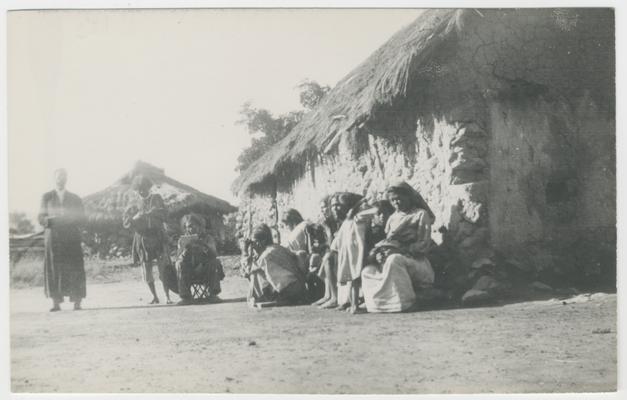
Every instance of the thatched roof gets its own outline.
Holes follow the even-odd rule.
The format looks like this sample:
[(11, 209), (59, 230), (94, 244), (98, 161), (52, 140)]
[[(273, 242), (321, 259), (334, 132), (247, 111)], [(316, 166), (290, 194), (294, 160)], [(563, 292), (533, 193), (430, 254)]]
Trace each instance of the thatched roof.
[(131, 186), (133, 180), (138, 174), (148, 177), (154, 184), (152, 191), (161, 195), (170, 211), (177, 211), (192, 206), (199, 205), (214, 212), (224, 214), (236, 211), (238, 209), (225, 201), (210, 195), (201, 192), (192, 187), (177, 181), (165, 175), (164, 170), (139, 160), (131, 170), (111, 185), (103, 190), (84, 197), (83, 199), (88, 216), (92, 217), (97, 214), (110, 216), (119, 216), (130, 203), (137, 200), (137, 195)]
[[(614, 12), (610, 9), (534, 9), (478, 10), (432, 9), (424, 12), (412, 23), (398, 32), (335, 86), (311, 112), (283, 139), (274, 145), (272, 149), (250, 165), (232, 185), (233, 192), (238, 194), (263, 188), (267, 184), (292, 182), (304, 173), (304, 163), (314, 156), (327, 154), (336, 149), (342, 135), (348, 132), (360, 135), (374, 127), (388, 124), (417, 113), (428, 113), (429, 103), (440, 109), (437, 98), (459, 101), (463, 92), (466, 103), (478, 103), (473, 95), (486, 96), (516, 88), (552, 87), (554, 92), (567, 97), (576, 90), (594, 92), (613, 110), (614, 50)], [(441, 62), (447, 63), (441, 70), (454, 71), (444, 75), (424, 72)], [(446, 88), (428, 88), (436, 82)], [(472, 48), (458, 47), (462, 44), (472, 43)], [(460, 84), (471, 89), (465, 93)], [(508, 39), (516, 45), (509, 46)]]
[(273, 149), (257, 160), (241, 174), (232, 187), (233, 192), (239, 193), (245, 190), (251, 185), (262, 181), (272, 175), (282, 164), (299, 159), (307, 151), (323, 151), (334, 144), (341, 133), (360, 126), (369, 119), (377, 106), (391, 103), (397, 98), (406, 94), (412, 70), (427, 59), (433, 49), (459, 27), (463, 17), (468, 11), (451, 9), (441, 10), (426, 10), (411, 24), (397, 33), (360, 65), (340, 81), (325, 97), (320, 105), (303, 119), (286, 138), (274, 145)]

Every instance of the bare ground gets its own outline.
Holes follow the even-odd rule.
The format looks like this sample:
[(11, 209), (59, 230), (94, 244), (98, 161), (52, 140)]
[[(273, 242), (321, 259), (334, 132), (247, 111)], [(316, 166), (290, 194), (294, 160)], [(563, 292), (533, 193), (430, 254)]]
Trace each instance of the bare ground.
[(148, 290), (138, 279), (138, 273), (123, 281), (89, 284), (83, 312), (70, 311), (72, 305), (65, 302), (63, 312), (48, 313), (49, 304), (41, 288), (11, 289), (11, 379), (13, 392), (81, 392), (328, 393), (434, 393), (615, 391), (616, 384), (616, 294), (580, 295), (571, 299), (525, 302), (496, 307), (423, 311), (414, 313), (379, 315), (371, 314), (351, 315), (304, 306), (257, 310), (249, 309), (242, 297), (246, 291), (246, 281), (230, 275), (223, 284), (223, 303), (182, 307), (170, 306), (147, 306)]

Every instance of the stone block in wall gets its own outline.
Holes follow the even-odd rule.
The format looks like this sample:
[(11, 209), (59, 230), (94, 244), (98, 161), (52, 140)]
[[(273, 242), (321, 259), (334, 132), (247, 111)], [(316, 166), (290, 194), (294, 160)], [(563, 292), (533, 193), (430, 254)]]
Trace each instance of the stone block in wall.
[(491, 258), (486, 257), (482, 257), (477, 259), (471, 264), (471, 269), (476, 270), (484, 268), (493, 268), (495, 267), (495, 263), (493, 262)]
[(462, 240), (473, 231), (473, 230), (461, 224), (462, 220), (466, 223), (474, 224), (482, 226), (486, 224), (487, 218), (487, 200), (489, 185), (489, 181), (480, 181), (478, 182), (449, 186), (448, 204), (450, 208), (448, 229), (458, 241)]
[(471, 289), (464, 294), (461, 300), (462, 304), (469, 306), (473, 305), (477, 305), (484, 304), (490, 301), (492, 297), (488, 292), (481, 290)]
[(481, 180), (485, 178), (485, 171), (476, 171), (462, 170), (453, 175), (450, 178), (450, 185), (458, 185), (465, 184)]
[(485, 159), (477, 157), (468, 157), (463, 153), (459, 153), (459, 155), (451, 164), (451, 169), (453, 174), (456, 174), (460, 171), (484, 171), (488, 166), (487, 162)]
[(459, 247), (463, 249), (479, 248), (487, 244), (489, 237), (489, 231), (487, 227), (482, 227), (475, 229), (473, 233), (464, 239), (459, 243)]
[(486, 131), (477, 124), (473, 122), (467, 123), (462, 123), (453, 137), (450, 142), (450, 146), (453, 147), (458, 145), (466, 141), (471, 140), (482, 139), (486, 139), (488, 135), (487, 135)]
[(475, 202), (469, 201), (460, 200), (459, 205), (459, 212), (463, 219), (471, 223), (479, 223), (482, 218), (485, 214), (483, 204)]
[(469, 201), (480, 203), (486, 203), (488, 199), (489, 191), (489, 181), (485, 180), (475, 182), (453, 186), (449, 188), (450, 194), (457, 199), (463, 199)]
[(475, 230), (477, 229), (476, 225), (460, 219), (456, 225), (451, 225), (450, 229), (453, 238), (453, 242), (460, 244), (467, 238), (473, 235)]
[(487, 158), (488, 150), (488, 142), (483, 139), (478, 139), (474, 140), (469, 140), (455, 145), (450, 148), (451, 153), (450, 157), (450, 163), (461, 154), (465, 154), (467, 158), (468, 157)]
[(455, 185), (478, 181), (486, 178), (485, 176), (488, 169), (488, 163), (486, 159), (488, 153), (487, 134), (478, 124), (471, 122), (466, 123), (460, 123), (458, 128), (455, 134), (449, 143), (449, 150), (450, 152), (448, 160), (451, 172), (450, 183)]

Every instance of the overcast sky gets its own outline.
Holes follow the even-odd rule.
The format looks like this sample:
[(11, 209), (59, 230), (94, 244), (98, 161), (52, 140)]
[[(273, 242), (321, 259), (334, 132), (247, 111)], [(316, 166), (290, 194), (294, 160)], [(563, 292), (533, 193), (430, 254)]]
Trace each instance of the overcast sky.
[(166, 174), (198, 189), (236, 204), (237, 200), (230, 191), (237, 157), (250, 139), (244, 127), (235, 124), (242, 104), (250, 99), (257, 106), (279, 113), (299, 108), (297, 84), (306, 77), (332, 86), (398, 30), (421, 14), (418, 10), (110, 10), (106, 11), (40, 11), (10, 12), (8, 18), (9, 209), (35, 213), (42, 192), (52, 189), (52, 171), (61, 165), (69, 171), (68, 189), (82, 196), (105, 188), (130, 169), (135, 160), (143, 160), (165, 169)]

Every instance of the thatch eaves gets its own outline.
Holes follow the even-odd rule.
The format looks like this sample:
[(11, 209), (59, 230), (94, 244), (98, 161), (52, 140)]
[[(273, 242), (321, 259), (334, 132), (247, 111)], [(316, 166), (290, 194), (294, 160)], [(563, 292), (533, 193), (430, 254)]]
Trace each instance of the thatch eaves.
[(472, 11), (448, 9), (444, 10), (427, 10), (411, 24), (397, 33), (360, 65), (339, 82), (325, 97), (317, 108), (307, 114), (289, 135), (274, 145), (272, 149), (250, 165), (231, 186), (234, 193), (241, 193), (254, 184), (262, 182), (270, 177), (282, 166), (291, 162), (297, 165), (299, 159), (308, 152), (325, 152), (333, 148), (341, 134), (352, 129), (360, 129), (372, 116), (377, 107), (393, 103), (395, 99), (407, 95), (411, 73), (422, 63), (426, 61), (433, 50), (444, 40), (461, 28), (465, 15)]
[(242, 173), (232, 186), (233, 192), (240, 195), (247, 192), (259, 193), (292, 183), (305, 173), (305, 165), (316, 157), (328, 155), (343, 142), (358, 156), (366, 147), (361, 145), (366, 132), (381, 136), (394, 136), (404, 140), (409, 132), (415, 132), (417, 120), (428, 126), (436, 118), (482, 120), (488, 101), (514, 101), (518, 104), (528, 103), (541, 97), (571, 109), (575, 108), (575, 102), (588, 98), (598, 107), (599, 113), (611, 119), (615, 109), (615, 84), (614, 10), (609, 8), (587, 9), (499, 9), (427, 10), (412, 23), (397, 33), (336, 85), (315, 109), (308, 113), (292, 131)]

